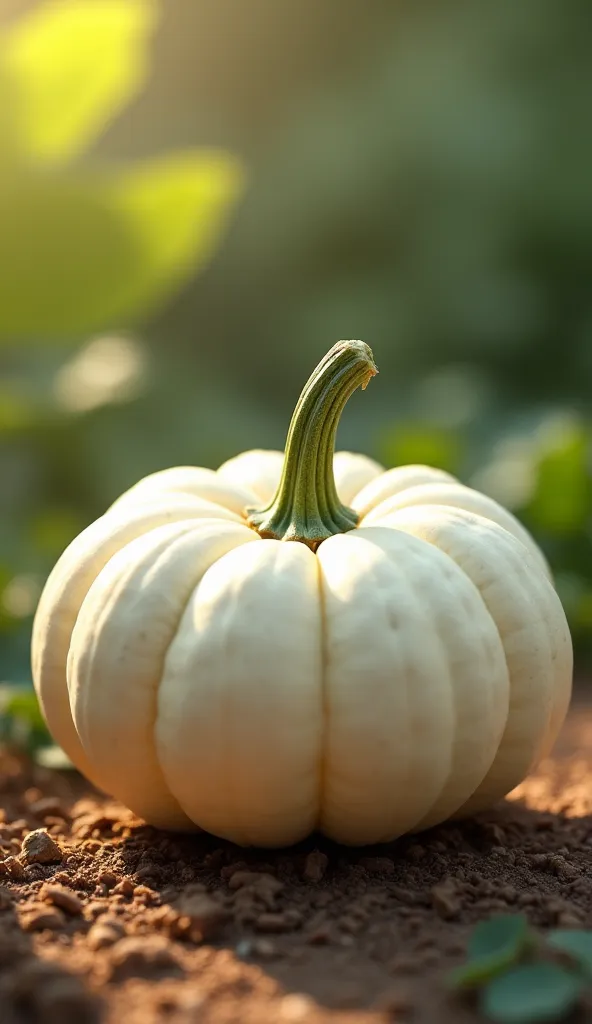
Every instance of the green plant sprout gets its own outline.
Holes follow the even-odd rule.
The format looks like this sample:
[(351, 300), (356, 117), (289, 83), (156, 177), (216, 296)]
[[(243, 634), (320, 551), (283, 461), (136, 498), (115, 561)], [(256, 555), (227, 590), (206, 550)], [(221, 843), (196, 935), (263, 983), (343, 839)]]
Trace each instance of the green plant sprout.
[(592, 931), (555, 929), (540, 941), (523, 914), (497, 916), (478, 924), (468, 942), (466, 962), (448, 975), (449, 986), (458, 991), (479, 990), (482, 1014), (498, 1024), (534, 1024), (561, 1020), (574, 1009), (584, 989), (592, 983)]

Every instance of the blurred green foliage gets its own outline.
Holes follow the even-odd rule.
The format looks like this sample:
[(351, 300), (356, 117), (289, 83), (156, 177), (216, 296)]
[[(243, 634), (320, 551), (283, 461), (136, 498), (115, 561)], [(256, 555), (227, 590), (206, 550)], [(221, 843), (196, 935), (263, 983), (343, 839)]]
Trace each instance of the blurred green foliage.
[[(3, 678), (27, 683), (31, 615), (43, 580), (68, 540), (139, 476), (168, 464), (216, 464), (245, 447), (280, 447), (299, 388), (320, 356), (337, 338), (360, 337), (372, 345), (381, 374), (348, 404), (338, 443), (387, 462), (425, 461), (442, 466), (497, 498), (522, 517), (546, 549), (570, 618), (582, 669), (592, 652), (591, 382), (592, 378), (592, 134), (588, 109), (592, 86), (592, 24), (587, 0), (374, 0), (276, 1), (164, 0), (160, 19), (117, 0), (122, 15), (110, 46), (124, 65), (107, 83), (98, 47), (78, 63), (37, 61), (45, 30), (12, 60), (22, 79), (20, 166), (32, 165), (17, 185), (39, 195), (23, 214), (14, 192), (0, 190), (12, 234), (29, 225), (18, 245), (0, 240), (0, 334), (29, 341), (0, 351), (0, 648)], [(42, 128), (25, 130), (52, 101), (52, 74), (78, 74), (82, 65), (98, 77), (68, 113), (58, 98), (59, 118), (44, 115)], [(216, 163), (218, 153), (231, 152), (248, 170), (248, 185), (213, 260), (203, 267), (236, 187), (235, 164)], [(12, 0), (1, 39), (17, 39), (31, 10), (50, 20), (70, 5)], [(7, 140), (15, 117), (11, 87), (0, 91), (0, 125)], [(73, 235), (57, 212), (62, 189), (75, 210)], [(47, 286), (34, 291), (36, 260), (45, 261)], [(0, 83), (10, 80), (9, 61), (1, 60)], [(68, 100), (80, 89), (63, 85)]]
[(71, 166), (140, 90), (146, 79), (148, 42), (155, 23), (156, 6), (146, 0), (66, 0), (43, 4), (0, 35), (0, 123), (3, 127), (0, 166), (0, 339), (80, 337), (89, 332), (146, 315), (210, 253), (229, 206), (241, 183), (238, 163), (230, 156), (191, 149), (130, 166), (102, 167)]

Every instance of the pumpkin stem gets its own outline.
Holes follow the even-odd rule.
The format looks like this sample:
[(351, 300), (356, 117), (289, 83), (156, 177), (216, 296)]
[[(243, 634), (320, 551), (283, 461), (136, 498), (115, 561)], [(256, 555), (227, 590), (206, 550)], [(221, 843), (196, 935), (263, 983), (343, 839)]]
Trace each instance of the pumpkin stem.
[(346, 402), (360, 385), (363, 390), (377, 371), (370, 348), (361, 341), (341, 341), (330, 350), (314, 371), (303, 389), (295, 409), (288, 432), (282, 476), (276, 493), (271, 503), (264, 509), (247, 509), (248, 523), (261, 537), (303, 542), (314, 551), (328, 537), (354, 529), (358, 522), (358, 514), (341, 503), (337, 494), (333, 469), (334, 444), (339, 421)]

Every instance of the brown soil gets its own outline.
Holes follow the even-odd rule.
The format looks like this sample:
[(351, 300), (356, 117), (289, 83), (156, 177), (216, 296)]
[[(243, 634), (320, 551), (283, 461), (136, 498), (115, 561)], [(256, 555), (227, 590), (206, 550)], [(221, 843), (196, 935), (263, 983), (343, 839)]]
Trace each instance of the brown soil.
[(178, 837), (148, 828), (119, 805), (92, 792), (79, 777), (32, 768), (5, 754), (0, 764), (0, 994), (1, 1024), (191, 1024), (302, 1024), (412, 1022), (468, 1024), (479, 1019), (473, 1007), (447, 994), (444, 973), (460, 960), (471, 924), (494, 913), (525, 911), (535, 927), (592, 925), (592, 707), (577, 701), (554, 756), (499, 808), (470, 822), (448, 825), (377, 850), (351, 851), (317, 839), (289, 851), (274, 853), (242, 850), (209, 837)]

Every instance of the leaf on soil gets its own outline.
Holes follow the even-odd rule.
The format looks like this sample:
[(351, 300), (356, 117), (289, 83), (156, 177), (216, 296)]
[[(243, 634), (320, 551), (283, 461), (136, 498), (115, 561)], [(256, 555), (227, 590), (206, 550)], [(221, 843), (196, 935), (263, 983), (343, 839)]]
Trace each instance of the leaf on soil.
[(465, 964), (451, 972), (448, 983), (454, 988), (468, 988), (478, 986), (486, 982), (517, 962), (524, 952), (531, 947), (533, 940), (526, 918), (522, 915), (505, 915), (492, 918), (478, 924), (471, 936), (467, 949), (468, 959)]
[(592, 931), (582, 930), (566, 930), (552, 931), (547, 939), (547, 945), (554, 950), (565, 954), (573, 960), (585, 971), (588, 976), (592, 977)]
[(530, 1024), (559, 1020), (572, 1010), (576, 1004), (582, 989), (582, 981), (577, 975), (555, 964), (542, 963), (520, 966), (491, 981), (484, 991), (481, 1004), (482, 1012), (492, 1020), (504, 1024)]

